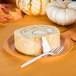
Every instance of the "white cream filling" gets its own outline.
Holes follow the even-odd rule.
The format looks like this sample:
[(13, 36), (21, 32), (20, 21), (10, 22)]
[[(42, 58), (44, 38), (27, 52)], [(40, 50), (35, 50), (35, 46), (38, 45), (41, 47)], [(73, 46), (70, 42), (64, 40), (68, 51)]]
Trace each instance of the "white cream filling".
[(49, 28), (47, 29), (46, 29), (49, 33), (53, 32), (53, 30)]
[(43, 52), (44, 53), (51, 51), (51, 48), (46, 39), (46, 37), (42, 37), (42, 40)]
[(45, 34), (47, 33), (45, 31), (37, 30), (38, 31), (34, 31), (33, 33), (38, 35)]

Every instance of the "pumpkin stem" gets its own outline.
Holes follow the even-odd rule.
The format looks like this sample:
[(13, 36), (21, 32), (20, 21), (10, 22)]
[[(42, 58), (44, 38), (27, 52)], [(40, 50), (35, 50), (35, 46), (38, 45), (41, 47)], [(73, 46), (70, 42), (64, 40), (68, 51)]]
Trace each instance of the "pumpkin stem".
[(64, 0), (66, 1), (61, 0), (57, 0), (57, 1), (62, 7), (63, 8), (67, 8), (67, 4), (72, 0)]

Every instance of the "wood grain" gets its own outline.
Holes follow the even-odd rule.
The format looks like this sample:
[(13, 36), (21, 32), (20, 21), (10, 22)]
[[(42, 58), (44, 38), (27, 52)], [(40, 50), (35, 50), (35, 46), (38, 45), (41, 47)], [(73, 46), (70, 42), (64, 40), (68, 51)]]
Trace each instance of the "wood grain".
[(32, 65), (29, 65), (22, 69), (21, 70), (20, 65), (24, 63), (25, 62), (27, 61), (25, 59), (24, 61), (14, 57), (6, 52), (5, 51), (3, 48), (3, 42), (6, 37), (10, 34), (14, 32), (14, 30), (19, 29), (17, 28), (25, 27), (30, 25), (41, 24), (51, 25), (55, 26), (59, 28), (61, 32), (64, 32), (74, 27), (76, 27), (76, 23), (70, 26), (66, 27), (62, 27), (58, 25), (55, 24), (48, 19), (47, 16), (36, 16), (38, 17), (33, 16), (29, 16), (25, 15), (26, 16), (22, 19), (17, 21), (13, 21), (9, 22), (9, 21), (4, 23), (0, 23), (0, 76), (76, 76), (76, 42), (73, 42), (73, 45), (74, 47), (71, 52), (64, 56), (56, 58), (50, 59), (49, 61), (45, 60), (41, 61), (37, 60), (36, 62), (31, 64)]

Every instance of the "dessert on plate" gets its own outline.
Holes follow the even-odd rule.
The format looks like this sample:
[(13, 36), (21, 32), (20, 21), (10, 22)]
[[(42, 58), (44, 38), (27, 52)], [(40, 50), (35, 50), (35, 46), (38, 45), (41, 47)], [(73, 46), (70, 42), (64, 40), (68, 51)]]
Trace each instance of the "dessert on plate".
[(21, 28), (19, 29), (14, 32), (14, 35), (15, 47), (18, 51), (26, 55), (30, 55), (37, 56), (43, 53), (51, 51), (53, 49), (58, 48), (56, 47), (60, 46), (60, 33), (59, 29), (53, 26), (47, 25), (32, 25), (27, 27)]

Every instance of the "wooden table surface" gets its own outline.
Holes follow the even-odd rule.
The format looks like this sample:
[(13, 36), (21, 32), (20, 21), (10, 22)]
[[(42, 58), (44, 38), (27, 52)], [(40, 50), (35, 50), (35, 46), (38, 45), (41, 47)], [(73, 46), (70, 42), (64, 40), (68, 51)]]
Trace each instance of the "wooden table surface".
[(19, 28), (24, 27), (31, 25), (40, 24), (52, 25), (58, 27), (62, 33), (63, 32), (64, 32), (74, 27), (76, 27), (76, 23), (70, 26), (66, 27), (62, 27), (55, 24), (48, 19), (47, 16), (36, 16), (38, 17), (32, 16), (28, 16), (26, 15), (23, 19), (16, 21), (6, 22), (3, 24), (4, 23), (0, 23), (0, 76), (76, 76), (76, 42), (73, 42), (73, 45), (74, 47), (67, 55), (57, 58), (50, 59), (49, 61), (40, 61), (38, 60), (30, 65), (27, 66), (23, 68), (20, 68), (20, 65), (24, 63), (25, 61), (26, 63), (26, 60), (22, 60), (15, 57), (7, 53), (3, 48), (3, 42), (5, 38), (9, 35), (14, 32), (14, 30)]

